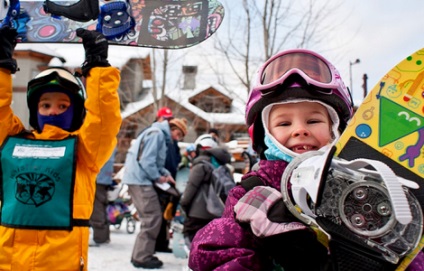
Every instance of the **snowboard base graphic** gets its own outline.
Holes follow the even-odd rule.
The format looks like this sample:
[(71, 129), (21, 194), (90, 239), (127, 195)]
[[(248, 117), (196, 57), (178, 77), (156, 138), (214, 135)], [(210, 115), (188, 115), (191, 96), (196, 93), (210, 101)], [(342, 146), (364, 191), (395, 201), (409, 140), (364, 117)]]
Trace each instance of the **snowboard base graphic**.
[[(389, 71), (370, 92), (359, 107), (336, 145), (337, 149), (336, 155), (347, 160), (352, 160), (358, 158), (367, 158), (384, 162), (399, 176), (417, 183), (421, 187), (416, 190), (411, 189), (423, 208), (424, 204), (424, 88), (424, 48), (409, 56)], [(396, 270), (400, 271), (405, 270), (417, 254), (424, 246), (424, 238), (422, 238), (419, 245), (413, 252), (406, 256)]]
[[(218, 28), (223, 20), (224, 8), (218, 0), (92, 0), (68, 1), (37, 0), (33, 1), (25, 0), (0, 0), (3, 4), (0, 8), (0, 18), (1, 24), (9, 24), (18, 30), (18, 36), (21, 42), (36, 43), (78, 43), (82, 41), (75, 33), (76, 29), (83, 28), (100, 32), (108, 39), (110, 44), (169, 49), (177, 49), (191, 47), (209, 38)], [(7, 13), (4, 7), (8, 8)]]

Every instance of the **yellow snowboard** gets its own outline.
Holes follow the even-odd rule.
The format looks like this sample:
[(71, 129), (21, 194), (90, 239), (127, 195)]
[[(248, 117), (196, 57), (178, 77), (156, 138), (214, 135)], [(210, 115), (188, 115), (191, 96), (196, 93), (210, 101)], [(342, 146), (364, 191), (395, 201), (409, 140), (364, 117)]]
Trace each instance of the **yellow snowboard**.
[[(371, 91), (359, 107), (336, 146), (337, 150), (336, 155), (347, 160), (358, 158), (366, 158), (383, 161), (399, 176), (414, 181), (420, 185), (420, 189), (412, 191), (424, 208), (424, 205), (424, 95), (424, 47), (399, 63), (386, 74)], [(424, 247), (424, 238), (422, 238), (418, 247), (413, 252), (406, 256), (396, 271), (404, 271), (419, 251)]]

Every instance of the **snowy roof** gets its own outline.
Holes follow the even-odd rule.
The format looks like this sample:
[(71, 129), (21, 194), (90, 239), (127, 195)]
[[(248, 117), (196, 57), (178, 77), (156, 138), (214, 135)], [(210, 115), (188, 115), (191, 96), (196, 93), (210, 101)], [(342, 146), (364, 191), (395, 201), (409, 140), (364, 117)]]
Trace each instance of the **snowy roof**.
[[(196, 115), (212, 123), (240, 124), (244, 124), (244, 110), (246, 99), (245, 95), (241, 95), (238, 93), (230, 93), (221, 86), (217, 85), (199, 85), (196, 89), (190, 90), (183, 90), (177, 89), (167, 92), (165, 95)], [(40, 53), (54, 57), (64, 58), (66, 61), (66, 66), (75, 67), (80, 66), (84, 59), (84, 50), (82, 44), (66, 44), (62, 43), (48, 44), (19, 43), (16, 50), (28, 50)], [(231, 113), (212, 113), (206, 112), (188, 102), (190, 98), (204, 91), (211, 87), (224, 95), (233, 99)], [(120, 68), (127, 63), (130, 58), (144, 58), (150, 53), (150, 49), (137, 47), (109, 46), (108, 58), (112, 66)], [(128, 104), (121, 114), (123, 119), (154, 103), (153, 95), (149, 92), (142, 100)], [(151, 80), (146, 80), (142, 83), (147, 87), (152, 85)]]
[(46, 55), (54, 57), (62, 57), (63, 59), (63, 56), (53, 49), (44, 44), (38, 44), (22, 43), (18, 43), (15, 50), (27, 51), (31, 51), (40, 53)]
[[(84, 61), (85, 54), (84, 49), (82, 44), (69, 43), (53, 43), (49, 44), (29, 43), (18, 43), (16, 49), (19, 50), (28, 50), (41, 53), (47, 55), (55, 57), (60, 57), (66, 59), (66, 66), (73, 67), (77, 67), (81, 65)], [(120, 68), (131, 58), (145, 58), (149, 53), (151, 49), (145, 48), (136, 47), (128, 46), (122, 46), (110, 45), (108, 52), (108, 59), (112, 66)]]
[[(200, 86), (193, 90), (176, 90), (166, 94), (169, 98), (173, 100), (188, 110), (192, 112), (202, 118), (212, 123), (242, 124), (244, 124), (244, 104), (238, 103), (238, 99), (234, 99), (229, 93), (219, 86), (210, 85), (208, 86)], [(205, 90), (210, 87), (213, 88), (219, 92), (233, 99), (233, 101), (231, 109), (231, 113), (218, 113), (206, 112), (194, 105), (189, 102), (189, 99)]]
[(153, 104), (154, 101), (153, 96), (150, 92), (149, 94), (145, 96), (142, 100), (135, 102), (129, 103), (121, 113), (121, 117), (124, 119), (128, 117), (142, 109), (145, 108), (150, 105)]
[[(239, 99), (236, 99), (222, 88), (223, 87), (208, 85), (210, 86), (200, 86), (195, 89), (191, 90), (179, 90), (179, 89), (166, 93), (165, 95), (189, 111), (198, 116), (212, 123), (239, 124), (245, 124), (244, 111), (245, 103)], [(233, 101), (231, 109), (231, 113), (216, 113), (206, 112), (194, 105), (189, 102), (190, 98), (205, 90), (210, 87), (211, 87), (225, 95), (233, 99)], [(136, 102), (131, 103), (127, 105), (125, 109), (121, 114), (122, 118), (126, 118), (127, 117), (152, 104), (153, 102), (153, 97), (150, 92), (143, 100)]]

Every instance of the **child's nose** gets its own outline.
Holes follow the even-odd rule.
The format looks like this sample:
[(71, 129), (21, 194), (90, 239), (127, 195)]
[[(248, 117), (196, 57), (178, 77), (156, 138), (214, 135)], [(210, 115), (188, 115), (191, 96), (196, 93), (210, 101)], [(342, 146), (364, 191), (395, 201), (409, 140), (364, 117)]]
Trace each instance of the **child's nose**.
[(49, 113), (49, 115), (58, 115), (59, 113), (59, 108), (55, 107), (51, 107)]
[(299, 125), (297, 126), (296, 126), (292, 133), (292, 137), (305, 136), (309, 136), (310, 134), (309, 130), (303, 125)]

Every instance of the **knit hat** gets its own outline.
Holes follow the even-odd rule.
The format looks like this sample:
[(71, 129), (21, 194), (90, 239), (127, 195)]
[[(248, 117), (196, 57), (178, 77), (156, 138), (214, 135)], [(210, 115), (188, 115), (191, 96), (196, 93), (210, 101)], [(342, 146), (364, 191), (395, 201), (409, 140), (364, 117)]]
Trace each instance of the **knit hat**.
[(173, 113), (171, 109), (167, 107), (163, 107), (159, 109), (157, 113), (157, 118), (163, 117), (164, 118), (171, 118), (173, 117)]
[(187, 133), (187, 120), (184, 118), (179, 118), (181, 119), (175, 118), (169, 121), (169, 122), (171, 129), (174, 127), (176, 127), (182, 131), (184, 137)]

